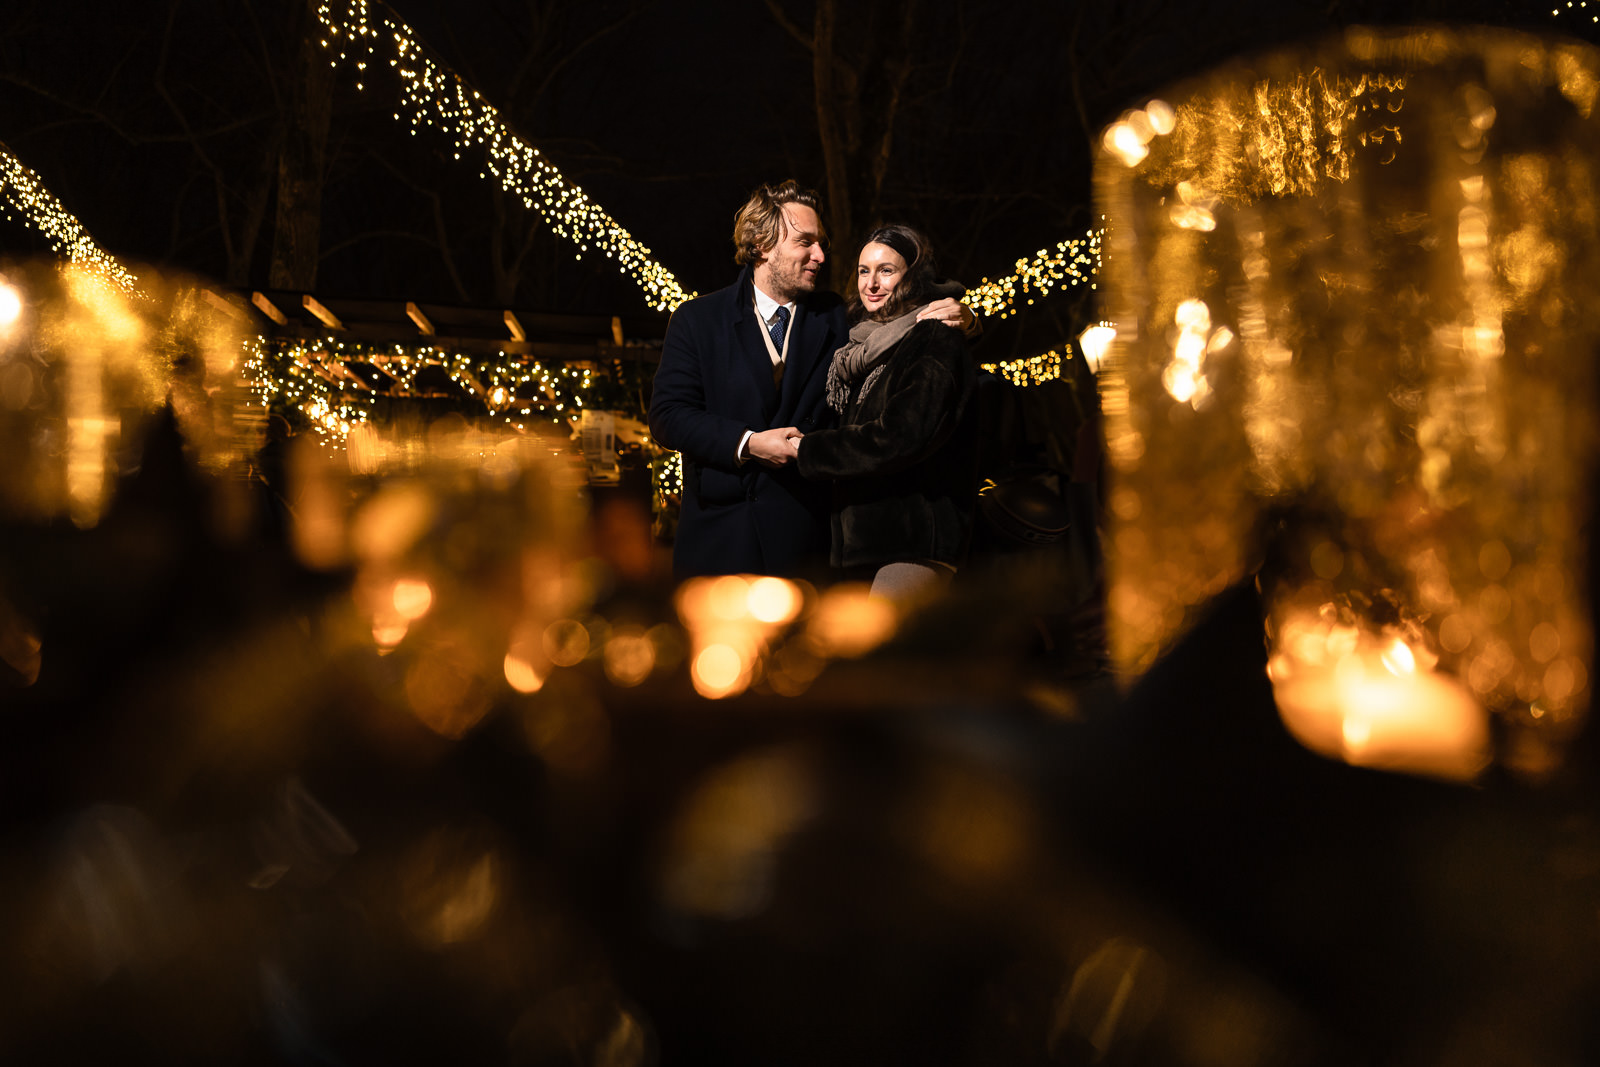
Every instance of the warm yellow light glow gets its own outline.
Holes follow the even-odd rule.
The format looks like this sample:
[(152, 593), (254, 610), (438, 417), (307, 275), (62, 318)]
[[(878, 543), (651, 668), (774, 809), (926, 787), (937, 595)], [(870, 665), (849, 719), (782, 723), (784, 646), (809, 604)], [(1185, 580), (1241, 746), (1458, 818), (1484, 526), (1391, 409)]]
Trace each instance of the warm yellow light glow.
[(1138, 130), (1127, 121), (1120, 121), (1109, 127), (1104, 135), (1103, 143), (1107, 150), (1128, 167), (1134, 167), (1148, 156), (1147, 138), (1141, 138)]
[(581, 622), (571, 619), (563, 619), (550, 624), (543, 633), (543, 647), (546, 655), (552, 663), (558, 666), (575, 666), (587, 657), (591, 647), (591, 637), (589, 631)]
[(508, 684), (519, 693), (530, 694), (538, 691), (543, 685), (545, 680), (530, 662), (513, 652), (508, 652), (503, 661), (503, 673)]
[(706, 601), (710, 613), (717, 618), (726, 621), (738, 621), (750, 616), (750, 580), (740, 575), (726, 575), (711, 580)]
[(0, 277), (0, 331), (7, 330), (16, 323), (21, 314), (22, 308), (22, 300), (20, 291), (12, 284)]
[(739, 650), (727, 644), (718, 643), (707, 646), (694, 658), (691, 668), (691, 678), (696, 691), (709, 698), (718, 699), (742, 692), (748, 682), (747, 665)]
[(350, 525), (350, 540), (357, 557), (366, 561), (384, 561), (397, 559), (407, 552), (425, 532), (438, 512), (438, 501), (429, 490), (418, 484), (398, 483), (384, 486), (359, 506)]
[(1152, 99), (1146, 106), (1145, 113), (1152, 131), (1157, 135), (1166, 135), (1172, 133), (1176, 125), (1176, 113), (1172, 106), (1164, 101), (1157, 99)]
[(654, 671), (656, 663), (656, 646), (647, 634), (637, 628), (618, 629), (607, 641), (604, 647), (604, 667), (607, 678), (620, 687), (632, 687), (641, 684)]
[(1409, 646), (1397, 637), (1384, 640), (1349, 627), (1329, 628), (1325, 622), (1305, 615), (1286, 622), (1270, 671), (1275, 699), (1284, 723), (1297, 739), (1318, 753), (1359, 765), (1457, 780), (1472, 779), (1487, 763), (1489, 757), (1487, 715), (1470, 692), (1451, 677), (1419, 668)]
[(821, 655), (837, 657), (858, 657), (875, 648), (894, 634), (898, 621), (894, 606), (885, 599), (870, 597), (870, 587), (860, 583), (842, 583), (825, 591), (806, 627), (807, 640)]
[(1107, 323), (1100, 323), (1087, 328), (1078, 336), (1079, 344), (1091, 372), (1098, 374), (1117, 332), (1114, 326)]
[(1416, 659), (1410, 648), (1404, 641), (1397, 638), (1382, 653), (1381, 660), (1386, 669), (1397, 677), (1413, 673), (1416, 669)]
[(409, 621), (413, 621), (427, 614), (433, 603), (433, 590), (427, 581), (419, 579), (402, 579), (395, 582), (391, 599), (395, 611), (403, 618)]
[(748, 589), (747, 606), (749, 614), (759, 622), (775, 625), (785, 625), (794, 619), (803, 604), (798, 587), (793, 583), (777, 577), (762, 577), (751, 582)]
[(391, 619), (374, 623), (372, 630), (373, 640), (380, 650), (388, 650), (398, 645), (405, 638), (410, 625), (404, 620), (395, 620)]

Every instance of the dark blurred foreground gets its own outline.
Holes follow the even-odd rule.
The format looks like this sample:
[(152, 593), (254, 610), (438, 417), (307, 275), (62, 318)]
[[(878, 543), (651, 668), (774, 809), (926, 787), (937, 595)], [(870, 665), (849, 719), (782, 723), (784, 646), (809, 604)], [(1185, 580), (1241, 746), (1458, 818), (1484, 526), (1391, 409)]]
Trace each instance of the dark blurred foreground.
[[(351, 576), (302, 568), (268, 523), (220, 536), (214, 485), (188, 469), (169, 425), (95, 528), (9, 520), (0, 531), (0, 629), (8, 643), (0, 712), (1, 922), (0, 1062), (23, 1063), (975, 1064), (1551, 1064), (1595, 1061), (1600, 839), (1592, 774), (1581, 752), (1563, 775), (1538, 791), (1493, 779), (1471, 790), (1353, 769), (1307, 754), (1284, 735), (1270, 701), (1255, 594), (1235, 589), (1171, 656), (1123, 696), (1084, 646), (1082, 586), (1048, 555), (997, 568), (866, 659), (835, 661), (802, 695), (699, 699), (681, 669), (626, 689), (609, 684), (594, 659), (556, 671), (536, 693), (484, 692), (482, 717), (454, 740), (410, 711), (426, 653), (346, 642), (334, 618)], [(672, 618), (670, 591), (645, 582), (612, 586), (604, 610), (650, 623)]]

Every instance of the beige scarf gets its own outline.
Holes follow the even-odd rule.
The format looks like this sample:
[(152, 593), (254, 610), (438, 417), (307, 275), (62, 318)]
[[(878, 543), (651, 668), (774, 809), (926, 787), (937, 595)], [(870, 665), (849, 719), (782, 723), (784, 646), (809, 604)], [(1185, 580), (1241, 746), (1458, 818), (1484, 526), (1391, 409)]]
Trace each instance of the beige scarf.
[(917, 315), (923, 308), (918, 307), (888, 322), (865, 319), (850, 328), (848, 341), (837, 350), (829, 370), (826, 386), (826, 397), (829, 405), (842, 414), (849, 403), (851, 386), (857, 381), (863, 382), (857, 399), (864, 397), (878, 379), (887, 364), (886, 358), (892, 349), (917, 322)]

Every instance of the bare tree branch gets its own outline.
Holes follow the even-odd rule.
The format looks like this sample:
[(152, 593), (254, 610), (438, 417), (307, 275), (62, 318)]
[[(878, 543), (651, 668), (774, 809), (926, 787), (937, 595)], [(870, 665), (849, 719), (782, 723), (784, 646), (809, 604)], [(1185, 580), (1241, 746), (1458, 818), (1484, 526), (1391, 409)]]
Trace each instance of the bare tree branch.
[(783, 30), (809, 52), (813, 52), (815, 47), (814, 39), (803, 32), (800, 27), (790, 20), (777, 0), (765, 0), (765, 4), (773, 18)]

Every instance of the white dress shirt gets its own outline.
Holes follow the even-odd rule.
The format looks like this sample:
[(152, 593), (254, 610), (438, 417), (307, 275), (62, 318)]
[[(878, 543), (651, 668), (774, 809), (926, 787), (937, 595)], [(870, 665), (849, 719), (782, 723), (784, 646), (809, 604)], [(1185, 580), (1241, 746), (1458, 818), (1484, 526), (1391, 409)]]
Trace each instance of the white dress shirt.
[[(763, 292), (759, 287), (753, 285), (755, 311), (762, 324), (762, 338), (773, 364), (775, 380), (780, 377), (783, 363), (785, 359), (797, 309), (797, 303), (793, 301), (781, 304)], [(773, 343), (770, 333), (770, 327), (775, 321), (779, 307), (786, 307), (789, 311), (789, 327), (785, 332), (783, 346), (781, 350)], [(755, 431), (747, 429), (740, 441), (736, 454), (736, 461), (741, 464), (750, 458), (747, 451), (748, 443)]]

